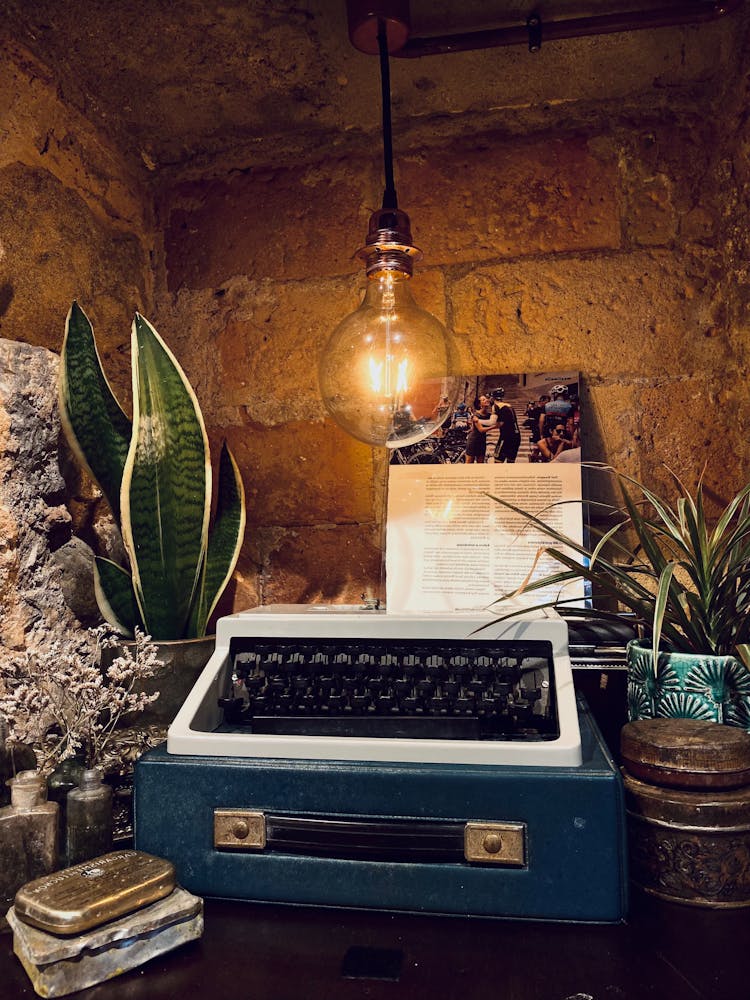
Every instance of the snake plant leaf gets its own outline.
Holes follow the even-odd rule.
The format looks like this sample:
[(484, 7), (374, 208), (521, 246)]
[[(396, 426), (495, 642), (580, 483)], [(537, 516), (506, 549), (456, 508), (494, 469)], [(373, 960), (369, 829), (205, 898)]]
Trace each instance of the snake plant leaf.
[(83, 310), (74, 301), (68, 313), (62, 349), (58, 390), (61, 421), (68, 442), (77, 459), (101, 488), (116, 518), (120, 517), (120, 496), (122, 475), (131, 438), (131, 423), (113, 393), (103, 371), (94, 338), (92, 325)]
[(207, 623), (233, 573), (243, 541), (246, 519), (244, 496), (244, 488), (238, 466), (225, 441), (221, 451), (219, 463), (216, 511), (212, 528), (209, 534), (208, 547), (198, 599), (194, 605), (191, 633), (199, 637), (205, 634)]
[(135, 595), (146, 630), (156, 641), (188, 637), (190, 611), (201, 576), (205, 554), (211, 498), (211, 471), (208, 441), (197, 398), (178, 362), (152, 325), (137, 313), (132, 326), (133, 432), (123, 474), (121, 496), (121, 524), (123, 539), (130, 561)]
[(136, 627), (144, 628), (136, 600), (129, 571), (112, 561), (96, 556), (94, 570), (94, 582), (96, 599), (103, 617), (122, 635), (132, 638)]

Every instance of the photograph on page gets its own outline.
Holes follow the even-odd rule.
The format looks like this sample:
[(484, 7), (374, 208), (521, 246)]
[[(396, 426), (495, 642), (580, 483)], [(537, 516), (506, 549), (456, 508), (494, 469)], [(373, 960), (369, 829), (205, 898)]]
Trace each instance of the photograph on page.
[[(386, 551), (387, 609), (394, 612), (470, 612), (483, 610), (527, 581), (550, 574), (558, 564), (542, 551), (549, 542), (548, 536), (492, 497), (497, 497), (534, 515), (580, 543), (583, 539), (580, 407), (578, 401), (579, 373), (554, 372), (531, 375), (463, 376), (464, 391), (437, 433), (393, 455), (389, 472)], [(576, 603), (586, 600), (583, 581), (575, 581), (562, 593), (559, 587), (534, 592), (525, 598), (531, 604), (563, 598)]]
[[(459, 390), (454, 404), (447, 396), (440, 396), (430, 413), (421, 414), (414, 406), (404, 407), (400, 418), (417, 428), (440, 413), (440, 424), (428, 435), (413, 443), (392, 450), (391, 465), (492, 463), (545, 464), (551, 462), (581, 462), (582, 430), (579, 394), (579, 372), (559, 371), (534, 374), (510, 375), (465, 375), (457, 379)], [(431, 409), (423, 404), (422, 409)]]

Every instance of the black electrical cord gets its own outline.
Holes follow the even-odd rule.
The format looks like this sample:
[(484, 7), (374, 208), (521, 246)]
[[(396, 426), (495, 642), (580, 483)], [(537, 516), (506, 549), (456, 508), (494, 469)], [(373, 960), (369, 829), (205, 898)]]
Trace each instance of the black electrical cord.
[(389, 58), (387, 39), (387, 27), (384, 19), (379, 19), (377, 36), (379, 48), (382, 101), (382, 122), (385, 186), (382, 205), (382, 209), (397, 210), (398, 204), (393, 172), (393, 162)]

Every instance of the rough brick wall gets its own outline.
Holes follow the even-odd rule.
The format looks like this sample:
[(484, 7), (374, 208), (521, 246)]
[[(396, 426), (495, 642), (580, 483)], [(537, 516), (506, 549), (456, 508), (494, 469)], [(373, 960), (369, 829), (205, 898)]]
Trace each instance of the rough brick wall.
[(133, 309), (150, 310), (153, 298), (151, 203), (143, 187), (131, 177), (92, 124), (70, 110), (60, 97), (54, 77), (17, 44), (0, 42), (0, 425), (0, 658), (10, 649), (41, 647), (48, 629), (70, 629), (73, 617), (63, 598), (59, 564), (73, 530), (93, 542), (105, 515), (100, 495), (58, 451), (59, 424), (56, 399), (57, 357), (61, 345), (66, 314), (75, 296), (93, 317), (106, 367), (126, 399), (129, 392), (129, 334)]
[[(349, 155), (312, 149), (278, 163), (250, 164), (204, 178), (155, 177), (152, 191), (131, 176), (92, 124), (65, 107), (49, 74), (18, 47), (10, 47), (0, 70), (5, 131), (0, 136), (0, 336), (59, 350), (65, 313), (74, 294), (91, 315), (115, 389), (127, 400), (129, 389), (128, 326), (135, 306), (156, 322), (194, 383), (215, 448), (226, 436), (240, 463), (248, 496), (248, 532), (236, 580), (221, 610), (274, 601), (353, 600), (379, 577), (384, 457), (348, 437), (326, 418), (315, 382), (317, 358), (331, 330), (358, 304), (364, 279), (354, 255), (381, 195), (380, 150), (354, 141)], [(746, 77), (742, 74), (719, 118), (699, 100), (691, 110), (593, 113), (573, 125), (526, 135), (471, 130), (436, 120), (399, 144), (397, 159), (398, 194), (426, 256), (414, 279), (415, 297), (454, 332), (462, 370), (527, 371), (562, 367), (582, 370), (590, 459), (606, 459), (654, 484), (667, 484), (665, 462), (690, 481), (705, 461), (710, 488), (726, 498), (747, 479), (750, 431), (747, 265), (750, 193)], [(75, 527), (87, 536), (96, 496), (84, 491), (70, 501)]]
[[(721, 123), (701, 113), (512, 139), (489, 133), (412, 147), (397, 159), (399, 202), (410, 214), (416, 241), (426, 252), (413, 283), (416, 298), (453, 330), (463, 371), (528, 371), (565, 368), (582, 370), (590, 459), (606, 460), (657, 485), (668, 486), (667, 464), (690, 482), (706, 462), (708, 485), (724, 498), (746, 481), (750, 455), (747, 324), (736, 282), (742, 266), (736, 242), (747, 216), (747, 180), (738, 176), (741, 153), (725, 130), (741, 102)], [(163, 290), (159, 297), (158, 320), (195, 381), (215, 437), (228, 436), (244, 468), (249, 497), (249, 529), (237, 596), (239, 604), (263, 600), (356, 599), (369, 574), (377, 576), (377, 525), (382, 513), (382, 496), (371, 450), (345, 437), (324, 415), (317, 392), (314, 363), (332, 329), (357, 304), (364, 279), (352, 254), (363, 240), (369, 213), (380, 201), (379, 159), (373, 154), (236, 172), (230, 176), (186, 182), (165, 188), (157, 206), (165, 231)]]
[(150, 252), (153, 245), (150, 202), (145, 187), (125, 170), (117, 153), (103, 139), (93, 123), (71, 110), (60, 96), (54, 76), (18, 44), (0, 41), (0, 108), (3, 125), (0, 134), (0, 336), (60, 351), (65, 316), (73, 298), (78, 297), (83, 307), (96, 313), (104, 353), (115, 352), (128, 342), (133, 309), (150, 309), (153, 292)]

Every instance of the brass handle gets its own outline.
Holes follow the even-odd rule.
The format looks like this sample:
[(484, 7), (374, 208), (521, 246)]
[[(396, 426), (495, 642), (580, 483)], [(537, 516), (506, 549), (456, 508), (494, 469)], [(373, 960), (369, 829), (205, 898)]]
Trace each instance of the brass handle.
[(214, 848), (255, 852), (265, 850), (305, 855), (359, 858), (366, 860), (413, 861), (424, 863), (465, 860), (474, 863), (522, 867), (526, 866), (526, 824), (519, 822), (478, 822), (406, 820), (384, 818), (309, 816), (300, 817), (270, 814), (240, 808), (214, 810)]

